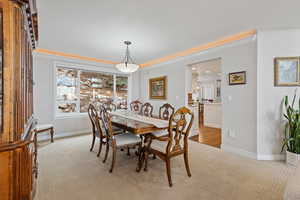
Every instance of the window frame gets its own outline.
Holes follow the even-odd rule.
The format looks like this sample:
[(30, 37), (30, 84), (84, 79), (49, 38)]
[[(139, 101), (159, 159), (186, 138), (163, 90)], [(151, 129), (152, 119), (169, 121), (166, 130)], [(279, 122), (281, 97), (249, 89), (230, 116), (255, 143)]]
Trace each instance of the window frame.
[[(56, 77), (57, 68), (65, 68), (70, 69), (77, 70), (79, 71), (78, 76), (80, 79), (80, 75), (81, 71), (88, 71), (98, 73), (108, 74), (113, 76), (113, 99), (117, 98), (116, 79), (117, 76), (123, 76), (128, 78), (127, 95), (127, 101), (128, 103), (131, 98), (132, 91), (131, 93), (132, 78), (131, 74), (129, 74), (121, 73), (117, 71), (110, 66), (106, 67), (95, 66), (87, 64), (82, 64), (62, 62), (54, 62), (53, 73), (53, 81), (54, 79), (53, 90), (54, 114), (54, 118), (57, 119), (71, 118), (76, 117), (80, 117), (87, 116), (87, 112), (80, 112), (80, 82), (79, 78), (77, 83), (79, 89), (76, 93), (77, 96), (78, 94), (78, 103), (77, 108), (79, 112), (69, 113), (61, 113), (57, 112), (57, 76)], [(110, 67), (111, 69), (107, 68)]]

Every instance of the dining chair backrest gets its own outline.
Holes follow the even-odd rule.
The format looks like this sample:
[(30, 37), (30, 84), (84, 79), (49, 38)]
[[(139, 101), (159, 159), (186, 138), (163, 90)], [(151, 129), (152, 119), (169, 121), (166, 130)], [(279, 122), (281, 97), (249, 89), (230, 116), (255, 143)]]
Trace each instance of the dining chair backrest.
[(148, 103), (144, 103), (141, 108), (141, 114), (148, 117), (152, 117), (153, 109), (153, 107), (150, 103), (146, 102)]
[(178, 109), (171, 117), (169, 121), (168, 136), (169, 138), (168, 143), (166, 149), (166, 153), (168, 154), (172, 154), (181, 153), (187, 150), (188, 146), (188, 138), (191, 127), (194, 119), (194, 115), (188, 108), (184, 107)]
[(102, 105), (105, 107), (106, 111), (111, 112), (116, 111), (117, 110), (117, 106), (112, 102), (107, 102)]
[(101, 107), (100, 105), (99, 123), (99, 127), (104, 135), (108, 138), (114, 137), (113, 136), (112, 126), (111, 117), (109, 113), (105, 108), (103, 105)]
[(165, 120), (169, 120), (172, 115), (174, 114), (175, 110), (173, 106), (167, 103), (166, 103), (160, 107), (159, 110), (159, 118)]
[(125, 101), (127, 100), (123, 101), (118, 104), (117, 109), (127, 109), (127, 101)]
[(89, 104), (88, 110), (88, 114), (90, 121), (92, 125), (93, 133), (95, 133), (95, 116), (97, 115), (97, 111), (94, 105), (93, 104)]
[(142, 104), (140, 101), (136, 100), (137, 101), (134, 101), (130, 103), (130, 107), (131, 111), (138, 112), (138, 114), (141, 110)]

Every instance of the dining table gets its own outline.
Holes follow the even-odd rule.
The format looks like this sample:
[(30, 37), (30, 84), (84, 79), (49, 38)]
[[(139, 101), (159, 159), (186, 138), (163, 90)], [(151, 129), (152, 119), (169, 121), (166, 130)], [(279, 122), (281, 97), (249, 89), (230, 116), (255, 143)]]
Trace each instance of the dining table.
[[(119, 110), (111, 112), (111, 117), (112, 125), (119, 128), (141, 137), (142, 142), (142, 146), (140, 150), (138, 152), (138, 162), (136, 170), (138, 173), (141, 170), (144, 164), (148, 145), (151, 139), (151, 133), (159, 131), (166, 131), (166, 135), (167, 133), (167, 129), (169, 125), (169, 124), (168, 120), (158, 119), (160, 118), (154, 117), (150, 117), (142, 115), (139, 113), (127, 110)], [(147, 171), (146, 167), (144, 170)]]

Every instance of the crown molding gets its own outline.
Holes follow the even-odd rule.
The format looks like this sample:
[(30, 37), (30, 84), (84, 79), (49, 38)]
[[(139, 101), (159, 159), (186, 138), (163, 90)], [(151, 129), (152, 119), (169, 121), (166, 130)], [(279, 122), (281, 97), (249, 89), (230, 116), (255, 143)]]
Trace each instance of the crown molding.
[[(256, 29), (255, 29), (243, 32), (223, 38), (215, 41), (211, 42), (195, 47), (179, 52), (160, 58), (149, 61), (139, 65), (141, 66), (139, 67), (144, 68), (150, 66), (155, 65), (169, 61), (178, 58), (186, 56), (204, 51), (214, 48), (226, 45), (227, 44), (247, 38), (251, 37), (256, 35), (257, 31)], [(88, 61), (107, 64), (112, 64), (114, 65), (119, 63), (117, 62), (106, 60), (100, 59), (72, 54), (45, 49), (41, 48), (38, 48), (34, 51), (37, 53), (52, 55), (65, 57), (68, 58), (78, 59)]]
[(154, 65), (172, 60), (176, 58), (187, 56), (192, 54), (200, 52), (213, 48), (217, 47), (240, 40), (256, 35), (257, 31), (254, 29), (255, 30), (251, 30), (243, 32), (233, 35), (227, 37), (211, 42), (195, 47), (189, 49), (173, 54), (160, 58), (152, 60), (140, 65), (143, 68), (149, 66)]
[(82, 60), (95, 62), (99, 63), (110, 64), (117, 64), (117, 62), (106, 60), (94, 58), (90, 57), (82, 56), (79, 55), (66, 53), (55, 51), (50, 50), (41, 48), (38, 48), (34, 51), (37, 53), (52, 55), (65, 57), (68, 58), (77, 59)]

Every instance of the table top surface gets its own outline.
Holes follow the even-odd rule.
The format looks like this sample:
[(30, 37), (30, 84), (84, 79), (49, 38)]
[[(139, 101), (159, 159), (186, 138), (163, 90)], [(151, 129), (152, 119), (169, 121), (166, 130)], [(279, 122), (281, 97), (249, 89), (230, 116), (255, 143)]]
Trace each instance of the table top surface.
[(119, 116), (113, 115), (111, 119), (112, 121), (112, 125), (131, 132), (138, 135), (141, 135), (153, 132), (167, 129), (169, 127), (159, 128), (150, 123), (146, 123), (139, 121), (131, 119), (129, 119), (123, 116)]

